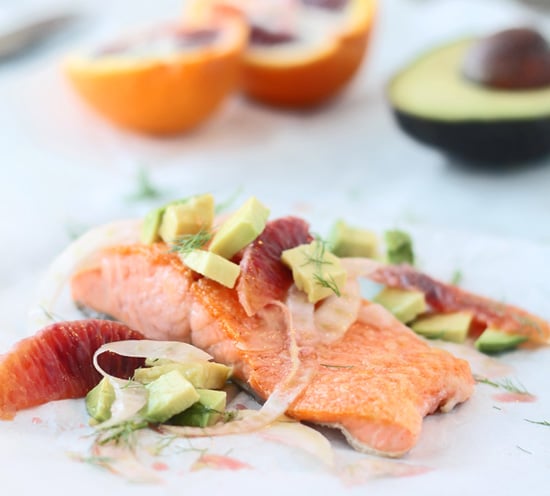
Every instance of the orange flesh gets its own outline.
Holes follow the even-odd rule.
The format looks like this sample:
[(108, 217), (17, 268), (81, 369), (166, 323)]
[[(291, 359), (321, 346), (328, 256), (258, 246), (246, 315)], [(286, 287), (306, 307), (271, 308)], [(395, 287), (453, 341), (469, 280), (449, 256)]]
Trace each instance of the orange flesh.
[[(340, 32), (328, 32), (317, 49), (296, 45), (296, 50), (285, 47), (286, 43), (302, 39), (303, 33), (271, 32), (260, 29), (262, 43), (254, 43), (254, 36), (249, 41), (248, 48), (244, 53), (242, 68), (242, 88), (246, 95), (255, 100), (269, 105), (293, 108), (307, 108), (320, 105), (333, 98), (345, 88), (358, 71), (366, 55), (374, 22), (376, 7), (376, 0), (351, 0), (342, 4), (349, 4), (352, 13), (342, 16), (342, 9), (336, 7), (343, 2), (319, 2), (335, 8), (309, 10), (332, 10), (336, 19), (348, 16), (354, 19), (362, 18), (352, 26), (343, 26)], [(251, 17), (251, 34), (258, 33), (258, 26), (254, 26), (253, 14), (258, 6), (261, 10), (262, 0), (251, 2), (242, 2), (238, 0), (196, 0), (193, 11), (203, 12), (221, 5), (231, 5), (242, 12), (244, 18)], [(273, 45), (273, 50), (257, 50), (268, 45)], [(281, 55), (278, 45), (283, 49), (285, 55)], [(286, 7), (282, 5), (282, 13)]]
[(306, 107), (318, 105), (336, 95), (353, 77), (359, 69), (366, 52), (369, 40), (369, 33), (350, 35), (342, 38), (334, 50), (319, 57), (298, 64), (278, 65), (265, 64), (248, 59), (244, 66), (243, 87), (245, 92), (254, 99), (274, 105), (294, 107)]
[(218, 30), (222, 42), (163, 56), (138, 59), (134, 56), (114, 53), (114, 57), (101, 57), (70, 60), (66, 67), (67, 74), (75, 89), (86, 102), (99, 113), (121, 127), (144, 133), (156, 135), (167, 135), (188, 131), (206, 120), (238, 86), (240, 79), (240, 63), (247, 36), (247, 27), (239, 17), (233, 14), (225, 13), (212, 20), (205, 21), (204, 29)]
[[(57, 400), (82, 397), (99, 382), (101, 376), (95, 369), (92, 362), (95, 351), (106, 342), (144, 338), (141, 334), (120, 323), (101, 320), (86, 320), (82, 321), (61, 322), (50, 325), (35, 335), (21, 340), (7, 353), (0, 356), (0, 420), (11, 420), (17, 411)], [(139, 363), (135, 360), (124, 360), (119, 356), (106, 354), (102, 357), (107, 359), (106, 369), (115, 376), (129, 378)]]

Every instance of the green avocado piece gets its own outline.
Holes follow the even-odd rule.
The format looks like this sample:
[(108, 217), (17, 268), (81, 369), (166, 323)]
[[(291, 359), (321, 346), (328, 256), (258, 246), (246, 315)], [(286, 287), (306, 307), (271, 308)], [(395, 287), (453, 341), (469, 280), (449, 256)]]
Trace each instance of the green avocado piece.
[(134, 373), (134, 380), (143, 384), (147, 384), (157, 379), (168, 372), (175, 370), (180, 372), (195, 388), (212, 389), (222, 389), (232, 374), (232, 369), (225, 365), (214, 362), (188, 362), (184, 363), (174, 362), (164, 362), (161, 364), (148, 367), (137, 368)]
[(160, 207), (150, 211), (144, 218), (141, 230), (141, 242), (145, 244), (151, 244), (160, 240), (158, 232), (165, 211), (165, 207)]
[(229, 288), (233, 288), (240, 273), (240, 266), (219, 255), (205, 250), (196, 249), (180, 255), (181, 260), (191, 269)]
[(160, 423), (164, 422), (176, 414), (188, 408), (199, 400), (200, 397), (193, 385), (186, 379), (182, 373), (176, 370), (171, 370), (145, 386), (148, 391), (148, 397), (147, 402), (142, 411), (142, 415), (147, 422)]
[(315, 303), (333, 294), (338, 294), (346, 282), (347, 274), (341, 263), (339, 258), (325, 249), (324, 244), (320, 241), (316, 240), (308, 244), (303, 244), (293, 248), (283, 251), (281, 257), (282, 262), (289, 267), (292, 271), (294, 282), (298, 289), (307, 293), (308, 299), (311, 303)]
[(220, 420), (226, 408), (226, 392), (217, 390), (207, 389), (197, 389), (200, 398), (199, 401), (180, 413), (170, 419), (170, 424), (177, 425), (203, 427), (211, 426)]
[(207, 231), (211, 228), (214, 217), (214, 197), (210, 194), (203, 194), (188, 198), (184, 201), (178, 201), (168, 204), (165, 208), (158, 230), (158, 234), (166, 243), (175, 241), (179, 237), (190, 234), (196, 234), (201, 231)]
[(480, 351), (486, 353), (497, 353), (515, 349), (520, 344), (528, 340), (526, 336), (510, 334), (505, 333), (497, 329), (487, 328), (474, 343), (475, 347)]
[(424, 293), (417, 291), (385, 287), (379, 294), (374, 297), (373, 301), (383, 306), (393, 314), (399, 320), (404, 323), (408, 323), (427, 310), (427, 306)]
[(208, 250), (225, 258), (229, 259), (244, 247), (253, 241), (261, 234), (265, 227), (270, 212), (268, 208), (266, 207), (254, 197), (251, 197), (232, 215), (223, 223), (212, 239)]
[(378, 254), (378, 236), (372, 231), (349, 226), (344, 220), (339, 220), (333, 226), (327, 240), (328, 244), (331, 248), (332, 253), (340, 257), (360, 257), (375, 258)]
[(420, 318), (412, 323), (411, 328), (417, 333), (427, 338), (434, 339), (440, 339), (453, 342), (460, 343), (464, 342), (468, 334), (473, 316), (470, 312), (455, 312), (454, 313), (436, 314)]
[(503, 164), (540, 158), (550, 153), (550, 86), (534, 89), (508, 90), (491, 88), (469, 80), (464, 74), (464, 65), (467, 55), (478, 39), (471, 38), (455, 41), (436, 48), (413, 61), (396, 74), (389, 84), (387, 93), (398, 124), (409, 135), (420, 142), (455, 157), (474, 163)]
[(384, 233), (385, 243), (386, 241), (387, 257), (388, 263), (393, 264), (398, 264), (405, 263), (413, 265), (415, 260), (412, 240), (409, 234), (400, 230), (389, 230)]
[(93, 420), (99, 423), (108, 420), (111, 416), (111, 407), (115, 400), (115, 390), (108, 378), (104, 377), (93, 389), (88, 392), (85, 399), (85, 404), (87, 412)]

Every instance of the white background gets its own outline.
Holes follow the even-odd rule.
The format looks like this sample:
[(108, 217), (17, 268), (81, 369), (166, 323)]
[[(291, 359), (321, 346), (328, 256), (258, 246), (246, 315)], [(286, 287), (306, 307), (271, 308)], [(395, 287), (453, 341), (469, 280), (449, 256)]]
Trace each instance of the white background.
[[(424, 49), (466, 34), (480, 34), (503, 27), (533, 23), (550, 32), (549, 17), (507, 1), (449, 0), (384, 0), (381, 5), (369, 57), (357, 79), (341, 97), (324, 108), (309, 112), (288, 112), (265, 108), (235, 96), (205, 126), (179, 138), (159, 140), (135, 136), (114, 128), (84, 106), (67, 85), (60, 66), (63, 56), (74, 48), (116, 33), (121, 29), (179, 15), (183, 3), (173, 0), (141, 1), (65, 2), (80, 15), (79, 21), (22, 58), (0, 64), (0, 315), (0, 343), (2, 351), (27, 332), (26, 315), (32, 292), (43, 270), (70, 240), (69, 232), (118, 218), (140, 215), (151, 205), (127, 200), (135, 190), (138, 167), (146, 166), (154, 183), (171, 198), (209, 190), (222, 200), (238, 192), (241, 200), (253, 194), (272, 207), (273, 215), (297, 212), (310, 220), (315, 230), (324, 234), (336, 218), (344, 217), (354, 224), (391, 227), (399, 226), (427, 235), (419, 253), (424, 265), (443, 277), (459, 267), (465, 274), (464, 285), (498, 298), (508, 296), (549, 318), (548, 260), (550, 237), (550, 160), (505, 171), (482, 171), (465, 168), (410, 140), (397, 129), (385, 97), (385, 84), (397, 69)], [(531, 494), (545, 494), (542, 483), (549, 480), (550, 466), (533, 458), (522, 465), (522, 473), (513, 473), (519, 453), (511, 439), (506, 443), (481, 450), (487, 460), (473, 453), (476, 463), (464, 470), (448, 474), (450, 486), (445, 487), (444, 478), (414, 479), (413, 490), (426, 494), (429, 487), (454, 493), (478, 494), (467, 489), (485, 479), (479, 468), (486, 464), (488, 477), (500, 477), (499, 495), (528, 484), (526, 473), (539, 484)], [(20, 21), (22, 14), (54, 3), (35, 1), (0, 5), (0, 26)], [(530, 366), (530, 357), (519, 357), (525, 373), (536, 385), (538, 377), (547, 380), (538, 386), (548, 391), (548, 356), (539, 354)], [(16, 450), (17, 456), (6, 456), (1, 473), (33, 456), (47, 472), (39, 441), (35, 451)], [(546, 442), (533, 441), (548, 461), (549, 430), (531, 430), (522, 425), (523, 436), (546, 436)], [(461, 443), (461, 450), (478, 451), (479, 427), (465, 434), (470, 443)], [(380, 486), (393, 494), (412, 482), (407, 480)], [(60, 478), (65, 466), (52, 460), (54, 476)], [(255, 489), (262, 487), (262, 480), (249, 480)], [(15, 443), (21, 434), (15, 430), (9, 441)], [(294, 475), (303, 484), (317, 484)], [(204, 480), (197, 487), (212, 490)], [(545, 403), (536, 406), (541, 417)], [(110, 489), (110, 479), (100, 479)]]

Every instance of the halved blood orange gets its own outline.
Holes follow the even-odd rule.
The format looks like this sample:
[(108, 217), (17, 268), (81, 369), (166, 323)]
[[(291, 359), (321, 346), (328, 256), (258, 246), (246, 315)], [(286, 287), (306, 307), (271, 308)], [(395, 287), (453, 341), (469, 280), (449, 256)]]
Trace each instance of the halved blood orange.
[(256, 100), (276, 106), (297, 107), (307, 107), (320, 104), (338, 94), (356, 74), (366, 54), (376, 12), (376, 0), (269, 0), (195, 0), (205, 8), (205, 4), (222, 4), (240, 8), (250, 25), (251, 33), (244, 59), (243, 87), (246, 94)]
[(241, 16), (230, 10), (217, 8), (213, 11), (207, 20), (203, 19), (200, 25), (188, 22), (175, 25), (158, 26), (148, 31), (106, 46), (93, 53), (70, 57), (66, 66), (66, 71), (77, 92), (102, 115), (122, 127), (141, 132), (153, 134), (173, 134), (189, 130), (207, 119), (238, 86), (241, 67), (241, 56), (246, 44), (248, 29)]

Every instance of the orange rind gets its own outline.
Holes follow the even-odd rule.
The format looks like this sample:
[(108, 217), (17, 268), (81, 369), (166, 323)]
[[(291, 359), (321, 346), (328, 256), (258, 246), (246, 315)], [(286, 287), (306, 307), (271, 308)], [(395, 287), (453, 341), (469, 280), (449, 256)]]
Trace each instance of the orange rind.
[(248, 28), (241, 16), (230, 10), (217, 8), (200, 24), (186, 22), (180, 25), (160, 26), (95, 53), (70, 57), (66, 64), (66, 73), (73, 86), (83, 99), (100, 114), (120, 127), (148, 134), (165, 135), (180, 133), (192, 129), (207, 119), (219, 108), (226, 98), (239, 87), (242, 54), (247, 42)]
[[(256, 13), (253, 9), (263, 0), (196, 0), (200, 7), (195, 7), (195, 12), (206, 9), (206, 5), (229, 5), (239, 8), (251, 24), (251, 36), (243, 60), (243, 91), (253, 99), (270, 105), (296, 108), (316, 106), (330, 100), (344, 89), (358, 71), (366, 55), (377, 8), (376, 0), (350, 0), (332, 3), (343, 4), (339, 9), (324, 9), (315, 4), (332, 2), (303, 0), (280, 2), (280, 6), (293, 4), (294, 12), (287, 13), (290, 18), (287, 34), (297, 37), (295, 42), (285, 42), (285, 33), (275, 33), (274, 43), (254, 43), (254, 28), (252, 19)], [(314, 26), (314, 15), (319, 19), (318, 25)]]

